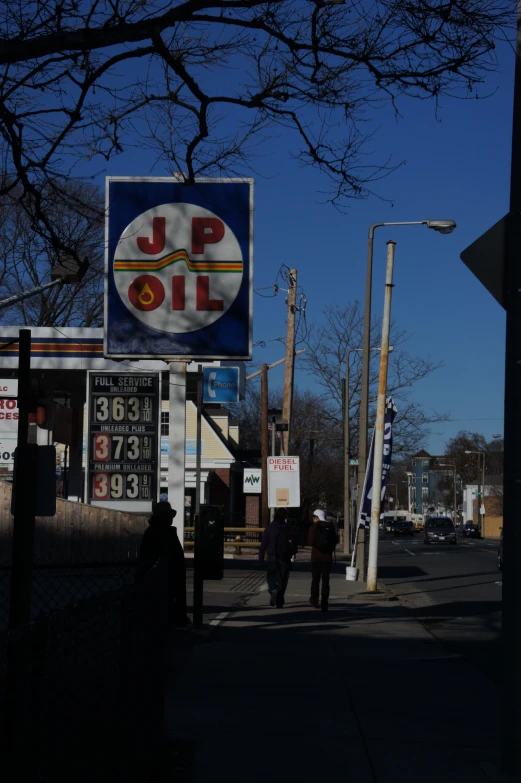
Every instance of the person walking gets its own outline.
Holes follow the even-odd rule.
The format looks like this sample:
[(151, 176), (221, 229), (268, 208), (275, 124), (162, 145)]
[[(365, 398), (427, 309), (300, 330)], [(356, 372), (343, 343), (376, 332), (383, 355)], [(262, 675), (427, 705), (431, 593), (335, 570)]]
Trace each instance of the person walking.
[(163, 555), (168, 560), (168, 619), (170, 625), (185, 625), (189, 622), (186, 609), (186, 569), (184, 552), (178, 537), (176, 527), (171, 525), (177, 513), (168, 501), (160, 501), (153, 504), (148, 528), (145, 532), (139, 549), (137, 573), (135, 579), (137, 583), (142, 582), (153, 567)]
[[(333, 521), (326, 518), (325, 510), (317, 509), (313, 512), (313, 524), (309, 527), (307, 544), (312, 548), (311, 554), (312, 574), (310, 604), (315, 608), (321, 608), (323, 612), (327, 612), (330, 589), (330, 576), (334, 551), (338, 542), (338, 536)], [(320, 589), (321, 582), (321, 599), (319, 603)]]
[(279, 507), (275, 512), (273, 522), (264, 530), (261, 545), (259, 551), (259, 560), (263, 562), (266, 552), (268, 557), (267, 566), (267, 575), (268, 589), (270, 596), (270, 605), (279, 608), (283, 608), (292, 560), (298, 549), (294, 532), (287, 521), (287, 510)]

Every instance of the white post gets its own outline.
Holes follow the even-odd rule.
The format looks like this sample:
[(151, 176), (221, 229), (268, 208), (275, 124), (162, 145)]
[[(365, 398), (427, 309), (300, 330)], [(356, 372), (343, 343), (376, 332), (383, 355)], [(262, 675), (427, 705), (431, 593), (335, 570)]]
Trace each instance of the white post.
[(377, 591), (377, 572), (380, 516), (381, 506), (381, 491), (385, 417), (388, 363), (390, 322), (391, 305), (393, 282), (394, 250), (396, 242), (390, 240), (387, 244), (387, 261), (381, 347), (380, 354), (380, 367), (378, 397), (374, 441), (374, 458), (371, 513), (369, 551), (367, 580), (367, 591), (372, 592)]
[(184, 518), (185, 480), (186, 411), (186, 363), (171, 361), (169, 365), (169, 437), (168, 460), (168, 500), (177, 513), (173, 524), (177, 529), (178, 537), (184, 549), (184, 532), (185, 522)]

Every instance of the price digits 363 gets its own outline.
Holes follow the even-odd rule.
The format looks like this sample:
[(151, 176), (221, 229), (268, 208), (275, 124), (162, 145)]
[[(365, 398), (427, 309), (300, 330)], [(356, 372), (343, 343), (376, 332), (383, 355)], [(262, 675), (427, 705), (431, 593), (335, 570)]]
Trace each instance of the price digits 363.
[(94, 399), (94, 414), (93, 418), (94, 422), (120, 422), (124, 421), (152, 423), (152, 414), (153, 398), (132, 396), (128, 397), (117, 396), (113, 397), (99, 396)]

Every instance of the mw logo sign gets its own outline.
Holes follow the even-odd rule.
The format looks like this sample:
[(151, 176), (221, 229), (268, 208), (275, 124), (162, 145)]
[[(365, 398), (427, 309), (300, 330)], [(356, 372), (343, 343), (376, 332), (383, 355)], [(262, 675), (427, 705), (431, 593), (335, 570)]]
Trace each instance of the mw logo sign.
[(262, 469), (244, 469), (243, 490), (246, 493), (251, 493), (260, 494), (262, 490)]

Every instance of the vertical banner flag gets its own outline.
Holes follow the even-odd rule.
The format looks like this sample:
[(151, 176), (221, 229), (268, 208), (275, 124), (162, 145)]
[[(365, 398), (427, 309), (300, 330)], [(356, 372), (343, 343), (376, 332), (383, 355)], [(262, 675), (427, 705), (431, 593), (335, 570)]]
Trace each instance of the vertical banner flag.
[[(386, 404), (382, 469), (381, 502), (381, 510), (383, 509), (383, 505), (388, 478), (391, 465), (392, 453), (392, 427), (397, 411), (397, 409), (392, 398), (388, 398)], [(371, 515), (374, 457), (374, 429), (373, 432), (364, 483), (361, 505), (358, 522), (359, 527), (369, 527)]]

